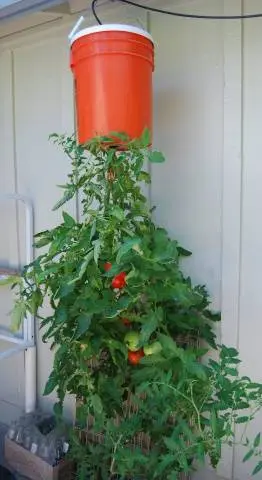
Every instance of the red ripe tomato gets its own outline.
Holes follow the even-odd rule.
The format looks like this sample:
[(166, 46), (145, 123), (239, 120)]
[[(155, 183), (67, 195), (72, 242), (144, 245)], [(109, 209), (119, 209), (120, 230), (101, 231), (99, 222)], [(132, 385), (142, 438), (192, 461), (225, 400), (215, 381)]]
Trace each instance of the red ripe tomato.
[(111, 283), (113, 289), (121, 289), (125, 287), (126, 283), (126, 273), (124, 272), (122, 272), (120, 273), (114, 277)]
[(106, 262), (104, 265), (104, 269), (106, 272), (110, 270), (112, 266), (113, 265), (109, 262)]
[(132, 325), (131, 324), (130, 320), (127, 318), (121, 318), (121, 322), (122, 320), (123, 325), (128, 326)]
[(144, 353), (143, 349), (141, 349), (139, 350), (134, 352), (132, 351), (128, 351), (128, 358), (129, 362), (133, 365), (135, 365), (139, 364), (140, 360), (144, 357)]

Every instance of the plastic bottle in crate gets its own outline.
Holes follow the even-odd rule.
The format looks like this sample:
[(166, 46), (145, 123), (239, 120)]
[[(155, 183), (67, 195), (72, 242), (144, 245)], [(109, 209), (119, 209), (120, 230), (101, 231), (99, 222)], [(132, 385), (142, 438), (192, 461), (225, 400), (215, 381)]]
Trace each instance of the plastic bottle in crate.
[(37, 454), (37, 455), (45, 461), (51, 464), (52, 460), (50, 453), (50, 446), (47, 439), (45, 438), (43, 438), (39, 446), (39, 448)]
[(16, 421), (12, 422), (7, 432), (7, 438), (8, 438), (13, 441), (15, 440), (17, 432), (18, 423), (19, 422)]
[(28, 426), (24, 429), (23, 436), (23, 446), (26, 450), (30, 450), (32, 441), (32, 437), (34, 433), (32, 426)]
[(32, 426), (31, 433), (30, 452), (35, 455), (39, 454), (38, 453), (41, 441), (41, 436), (36, 427), (34, 426)]

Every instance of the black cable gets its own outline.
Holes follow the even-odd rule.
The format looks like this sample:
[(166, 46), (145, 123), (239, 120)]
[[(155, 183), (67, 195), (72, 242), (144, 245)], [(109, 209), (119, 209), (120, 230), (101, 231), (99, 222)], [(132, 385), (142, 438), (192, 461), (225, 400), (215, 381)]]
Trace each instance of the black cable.
[(102, 23), (96, 12), (96, 5), (98, 0), (93, 0), (92, 2), (91, 9), (92, 7), (92, 12), (95, 18), (99, 25), (102, 25)]
[(199, 19), (203, 19), (226, 20), (236, 20), (256, 18), (262, 17), (262, 12), (260, 13), (248, 14), (244, 15), (222, 16), (205, 15), (189, 14), (179, 13), (152, 7), (144, 5), (142, 5), (134, 1), (130, 0), (116, 0), (122, 3), (126, 4), (143, 9), (147, 11), (151, 11), (151, 12), (185, 18)]

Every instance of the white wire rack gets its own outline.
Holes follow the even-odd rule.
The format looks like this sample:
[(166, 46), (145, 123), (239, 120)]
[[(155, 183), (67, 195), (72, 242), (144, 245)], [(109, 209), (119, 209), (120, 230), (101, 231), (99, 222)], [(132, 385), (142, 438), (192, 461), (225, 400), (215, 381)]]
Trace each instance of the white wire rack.
[[(15, 333), (0, 323), (0, 340), (11, 344), (11, 347), (0, 353), (0, 359), (7, 358), (19, 352), (35, 346), (35, 336), (34, 319), (33, 315), (29, 315), (24, 318), (22, 327), (19, 332)], [(25, 260), (27, 265), (33, 261), (33, 210), (32, 205), (26, 197), (16, 194), (7, 194), (5, 195), (0, 195), (0, 202), (10, 202), (10, 201), (22, 203), (24, 207), (25, 215)], [(8, 277), (17, 275), (19, 271), (12, 269), (0, 268), (0, 278), (3, 279)]]

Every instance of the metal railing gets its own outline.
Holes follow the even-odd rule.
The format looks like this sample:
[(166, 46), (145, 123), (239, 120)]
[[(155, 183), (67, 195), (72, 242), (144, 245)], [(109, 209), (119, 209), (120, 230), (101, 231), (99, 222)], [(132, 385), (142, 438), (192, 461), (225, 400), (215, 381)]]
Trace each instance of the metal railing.
[[(33, 315), (28, 315), (24, 318), (21, 330), (17, 333), (0, 324), (0, 340), (13, 344), (12, 348), (10, 348), (0, 353), (0, 360), (11, 356), (22, 351), (35, 346), (35, 323)], [(24, 196), (17, 194), (7, 194), (5, 195), (0, 195), (0, 202), (6, 202), (10, 201), (19, 202), (24, 205), (25, 213), (25, 263), (28, 264), (33, 261), (33, 208), (31, 202)], [(18, 271), (13, 269), (3, 268), (0, 267), (0, 278), (5, 278), (18, 275)]]

